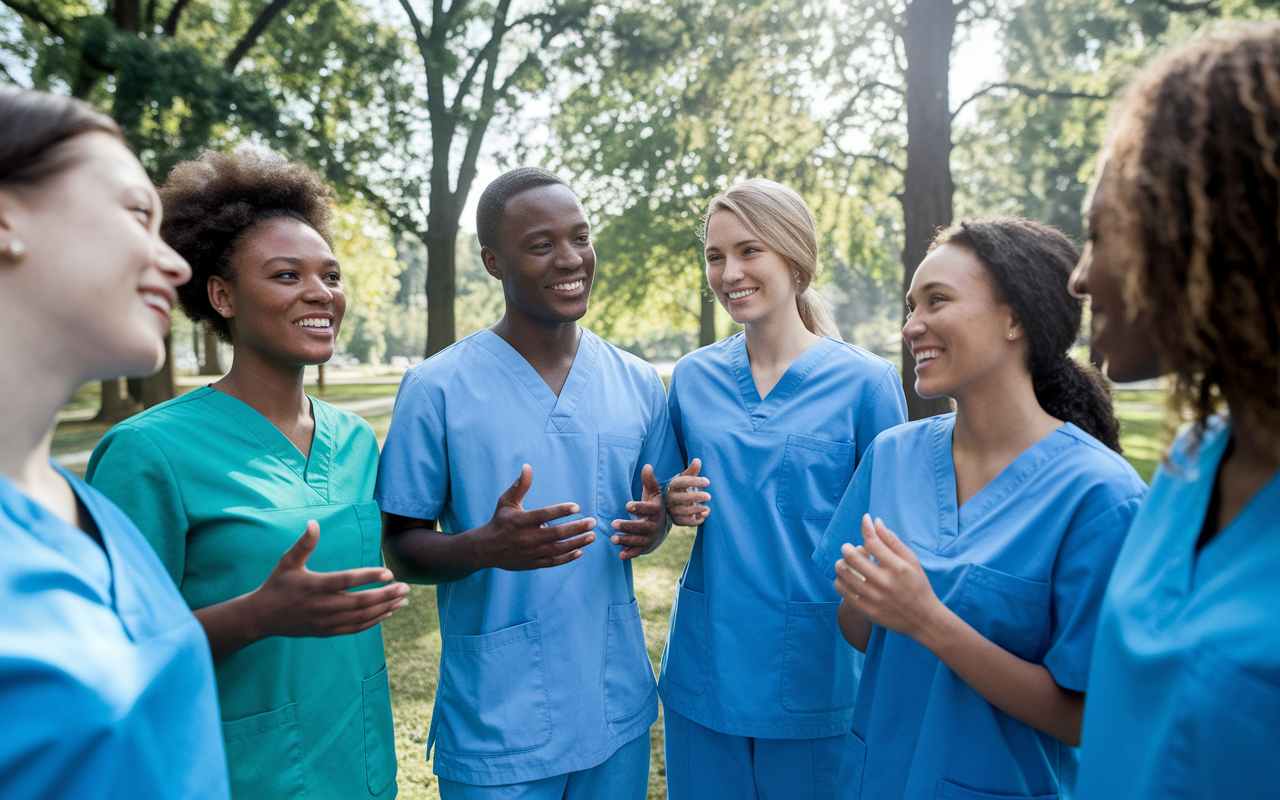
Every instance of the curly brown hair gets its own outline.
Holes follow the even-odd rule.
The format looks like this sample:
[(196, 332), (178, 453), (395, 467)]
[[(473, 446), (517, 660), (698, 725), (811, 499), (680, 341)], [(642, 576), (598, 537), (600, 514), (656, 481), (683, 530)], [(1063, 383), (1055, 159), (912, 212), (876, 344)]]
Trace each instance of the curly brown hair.
[(207, 151), (197, 159), (176, 164), (159, 191), (164, 212), (160, 235), (192, 266), (193, 278), (177, 290), (183, 312), (195, 322), (203, 324), (224, 342), (231, 342), (228, 323), (210, 304), (207, 292), (208, 279), (215, 275), (234, 283), (232, 264), (236, 246), (251, 229), (271, 219), (292, 218), (311, 226), (332, 247), (330, 227), (331, 211), (328, 188), (316, 172), (306, 166), (264, 151), (242, 150), (231, 154)]
[(1103, 160), (1108, 188), (1107, 213), (1117, 215), (1129, 255), (1124, 295), (1132, 313), (1146, 320), (1164, 366), (1174, 374), (1174, 386), (1170, 397), (1171, 425), (1188, 416), (1193, 422), (1192, 442), (1198, 442), (1208, 419), (1229, 396), (1234, 410), (1263, 435), (1271, 452), (1280, 454), (1280, 221), (1280, 22), (1219, 28), (1154, 60), (1135, 77), (1115, 112)]

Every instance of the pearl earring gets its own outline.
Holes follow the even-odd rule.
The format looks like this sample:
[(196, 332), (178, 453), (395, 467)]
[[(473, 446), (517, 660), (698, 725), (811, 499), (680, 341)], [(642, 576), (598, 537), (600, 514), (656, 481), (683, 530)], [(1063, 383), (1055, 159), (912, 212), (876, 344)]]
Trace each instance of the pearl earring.
[(8, 248), (8, 254), (12, 257), (17, 258), (22, 256), (25, 252), (25, 244), (20, 240), (15, 239), (10, 244)]
[(1008, 334), (1008, 339), (1013, 340), (1015, 335), (1014, 332), (1010, 331)]

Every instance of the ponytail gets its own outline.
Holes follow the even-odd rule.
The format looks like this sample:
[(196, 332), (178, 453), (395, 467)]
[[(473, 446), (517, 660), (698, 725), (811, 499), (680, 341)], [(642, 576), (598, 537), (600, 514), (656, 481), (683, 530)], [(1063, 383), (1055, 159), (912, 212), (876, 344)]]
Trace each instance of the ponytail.
[(796, 301), (800, 318), (807, 329), (816, 335), (829, 337), (843, 341), (836, 324), (829, 305), (824, 298), (811, 288), (806, 288), (797, 294)]
[(1056, 418), (1072, 423), (1116, 452), (1120, 452), (1120, 423), (1114, 412), (1111, 385), (1098, 368), (1092, 365), (1085, 366), (1066, 354), (1062, 354), (1040, 371), (1032, 373), (1032, 383), (1037, 400), (1044, 411)]

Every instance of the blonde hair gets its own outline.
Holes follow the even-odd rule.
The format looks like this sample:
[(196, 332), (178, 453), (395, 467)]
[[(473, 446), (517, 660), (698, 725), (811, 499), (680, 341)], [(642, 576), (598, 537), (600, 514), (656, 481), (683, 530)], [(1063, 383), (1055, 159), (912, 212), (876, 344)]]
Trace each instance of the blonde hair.
[(791, 269), (797, 285), (796, 303), (801, 320), (807, 329), (818, 335), (842, 340), (828, 303), (810, 287), (818, 272), (818, 246), (816, 226), (812, 214), (804, 200), (793, 190), (779, 183), (763, 178), (753, 178), (737, 184), (712, 199), (703, 222), (703, 237), (705, 241), (707, 224), (714, 213), (721, 210), (733, 213), (749, 229), (783, 258)]

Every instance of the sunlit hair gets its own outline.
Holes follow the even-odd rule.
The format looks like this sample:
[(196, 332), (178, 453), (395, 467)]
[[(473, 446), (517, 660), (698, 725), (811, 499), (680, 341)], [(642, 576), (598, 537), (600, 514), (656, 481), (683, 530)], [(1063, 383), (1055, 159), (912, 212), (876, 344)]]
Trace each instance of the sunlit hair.
[(1237, 412), (1256, 428), (1271, 452), (1280, 456), (1280, 224), (1280, 23), (1255, 23), (1219, 28), (1154, 60), (1134, 78), (1114, 113), (1099, 175), (1105, 183), (1102, 212), (1116, 218), (1120, 249), (1127, 254), (1124, 292), (1131, 311), (1150, 330), (1164, 367), (1174, 374), (1171, 417), (1191, 416), (1195, 443), (1226, 395)]
[(177, 290), (182, 309), (192, 321), (202, 323), (222, 341), (231, 342), (228, 321), (214, 310), (208, 298), (207, 283), (214, 274), (234, 284), (235, 278), (232, 262), (237, 246), (248, 232), (271, 219), (290, 218), (310, 226), (331, 246), (330, 220), (332, 212), (326, 185), (311, 168), (266, 151), (247, 149), (230, 154), (206, 150), (198, 159), (176, 164), (160, 191), (164, 212), (160, 233), (166, 242), (191, 264), (193, 278)]
[(830, 309), (825, 300), (810, 288), (818, 270), (818, 244), (816, 227), (812, 214), (803, 199), (793, 190), (779, 183), (761, 178), (753, 178), (736, 184), (711, 200), (703, 224), (703, 237), (705, 241), (707, 224), (714, 213), (723, 210), (732, 213), (765, 244), (780, 255), (791, 269), (797, 292), (796, 302), (801, 319), (808, 330), (818, 335), (841, 339)]
[(1120, 453), (1120, 424), (1114, 412), (1110, 384), (1095, 366), (1078, 363), (1069, 353), (1079, 334), (1083, 315), (1083, 300), (1070, 292), (1068, 280), (1081, 254), (1068, 237), (1056, 228), (1025, 218), (1008, 216), (977, 220), (965, 220), (939, 232), (928, 249), (932, 252), (945, 244), (966, 249), (983, 265), (995, 288), (996, 300), (1012, 309), (1028, 343), (1028, 369), (1038, 404), (1051, 416), (1072, 423), (1112, 449)]

